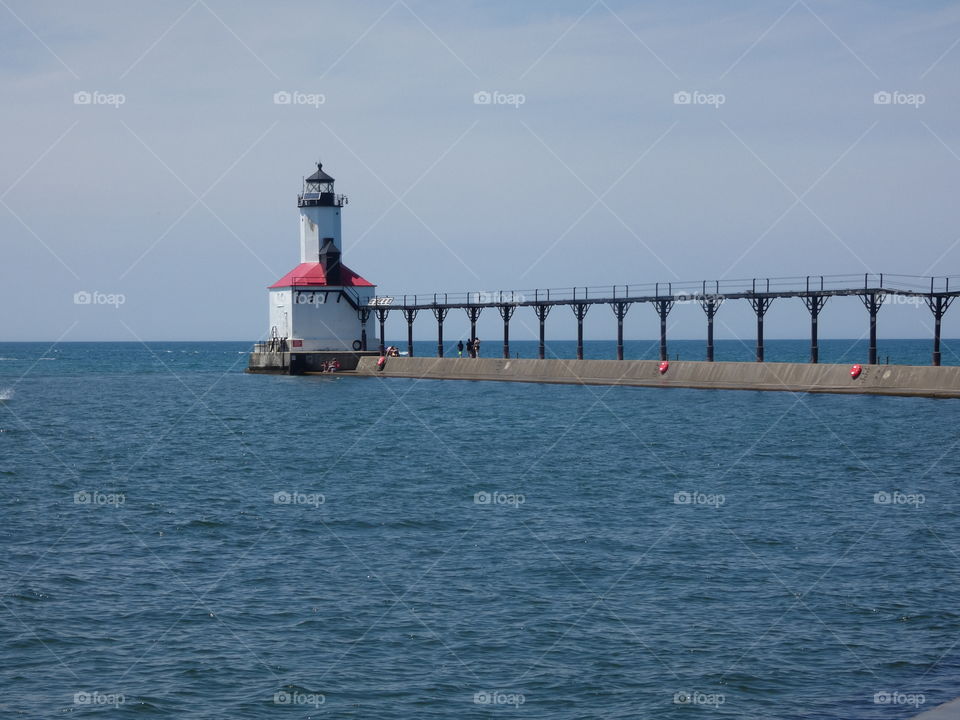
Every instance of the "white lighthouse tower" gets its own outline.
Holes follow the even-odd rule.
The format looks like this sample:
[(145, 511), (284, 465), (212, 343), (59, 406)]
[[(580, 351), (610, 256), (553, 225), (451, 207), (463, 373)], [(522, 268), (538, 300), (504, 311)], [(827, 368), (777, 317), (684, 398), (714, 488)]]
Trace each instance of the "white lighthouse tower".
[(367, 332), (366, 322), (370, 315), (369, 302), (375, 295), (375, 286), (342, 264), (341, 212), (348, 199), (334, 192), (334, 179), (324, 171), (318, 162), (316, 172), (306, 178), (298, 200), (300, 212), (300, 264), (269, 288), (269, 316), (271, 345), (290, 353), (363, 351), (376, 344), (375, 331)]

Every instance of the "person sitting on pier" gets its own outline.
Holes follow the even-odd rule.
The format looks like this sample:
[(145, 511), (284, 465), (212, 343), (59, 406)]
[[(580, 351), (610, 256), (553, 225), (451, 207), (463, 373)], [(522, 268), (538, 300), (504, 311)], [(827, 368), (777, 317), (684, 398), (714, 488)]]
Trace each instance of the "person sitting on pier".
[(322, 361), (320, 365), (319, 370), (321, 373), (326, 373), (328, 370), (328, 366), (326, 361)]
[(341, 366), (337, 358), (333, 358), (328, 365), (328, 372), (335, 372), (339, 371)]

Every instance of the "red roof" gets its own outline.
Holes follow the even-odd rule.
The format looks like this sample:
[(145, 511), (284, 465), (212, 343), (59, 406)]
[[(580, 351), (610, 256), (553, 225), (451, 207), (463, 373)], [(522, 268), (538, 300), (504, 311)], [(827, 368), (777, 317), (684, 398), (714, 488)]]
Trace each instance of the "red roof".
[[(303, 286), (321, 286), (328, 285), (323, 267), (320, 262), (309, 262), (300, 264), (271, 286), (269, 288), (281, 288)], [(355, 273), (344, 265), (340, 265), (340, 282), (337, 286), (364, 287), (373, 287), (373, 284)]]

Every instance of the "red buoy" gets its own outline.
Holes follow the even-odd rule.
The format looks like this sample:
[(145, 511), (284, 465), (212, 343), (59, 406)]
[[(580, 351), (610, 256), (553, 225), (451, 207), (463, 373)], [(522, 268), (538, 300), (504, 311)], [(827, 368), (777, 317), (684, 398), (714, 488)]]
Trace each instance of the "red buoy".
[(660, 374), (665, 374), (669, 368), (669, 361), (664, 360), (660, 363), (658, 367)]
[(851, 379), (855, 379), (859, 377), (862, 371), (862, 368), (860, 364), (856, 364), (851, 367), (850, 372)]

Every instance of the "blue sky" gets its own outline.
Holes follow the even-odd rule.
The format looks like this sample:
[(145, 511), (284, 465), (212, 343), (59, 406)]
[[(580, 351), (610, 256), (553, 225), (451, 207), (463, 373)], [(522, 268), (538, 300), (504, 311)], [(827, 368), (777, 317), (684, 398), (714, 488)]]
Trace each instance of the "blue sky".
[[(318, 157), (351, 201), (344, 214), (345, 262), (388, 293), (481, 290), (839, 273), (960, 274), (958, 92), (960, 8), (946, 3), (680, 2), (275, 2), (178, 1), (156, 3), (1, 1), (2, 162), (0, 166), (1, 340), (258, 339), (267, 329), (266, 287), (298, 262), (296, 192)], [(933, 322), (927, 308), (900, 304), (880, 311), (882, 337), (927, 337)], [(831, 301), (820, 320), (824, 337), (858, 337), (866, 331), (866, 314), (857, 299)], [(805, 337), (808, 317), (800, 301), (777, 301), (766, 316), (768, 337)], [(746, 303), (727, 303), (717, 316), (717, 337), (753, 337), (753, 315)], [(691, 305), (671, 314), (673, 338), (703, 336), (703, 313)], [(628, 337), (652, 338), (658, 331), (654, 312), (637, 307), (626, 318)], [(597, 311), (587, 317), (587, 338), (613, 337), (614, 314)], [(76, 305), (75, 292), (123, 296), (123, 305)], [(573, 314), (555, 313), (549, 320), (551, 336), (573, 337)], [(519, 312), (512, 329), (517, 340), (535, 336), (533, 311)], [(500, 320), (492, 311), (481, 318), (481, 336), (497, 337)], [(960, 311), (946, 314), (945, 336), (960, 336)], [(485, 90), (514, 103), (475, 104), (474, 95)], [(277, 92), (299, 93), (303, 103), (276, 104)], [(447, 335), (466, 330), (466, 318), (450, 317)], [(434, 323), (417, 321), (418, 338), (434, 337)], [(394, 318), (387, 335), (402, 336), (401, 319)], [(687, 92), (695, 102), (677, 105), (675, 95)]]

